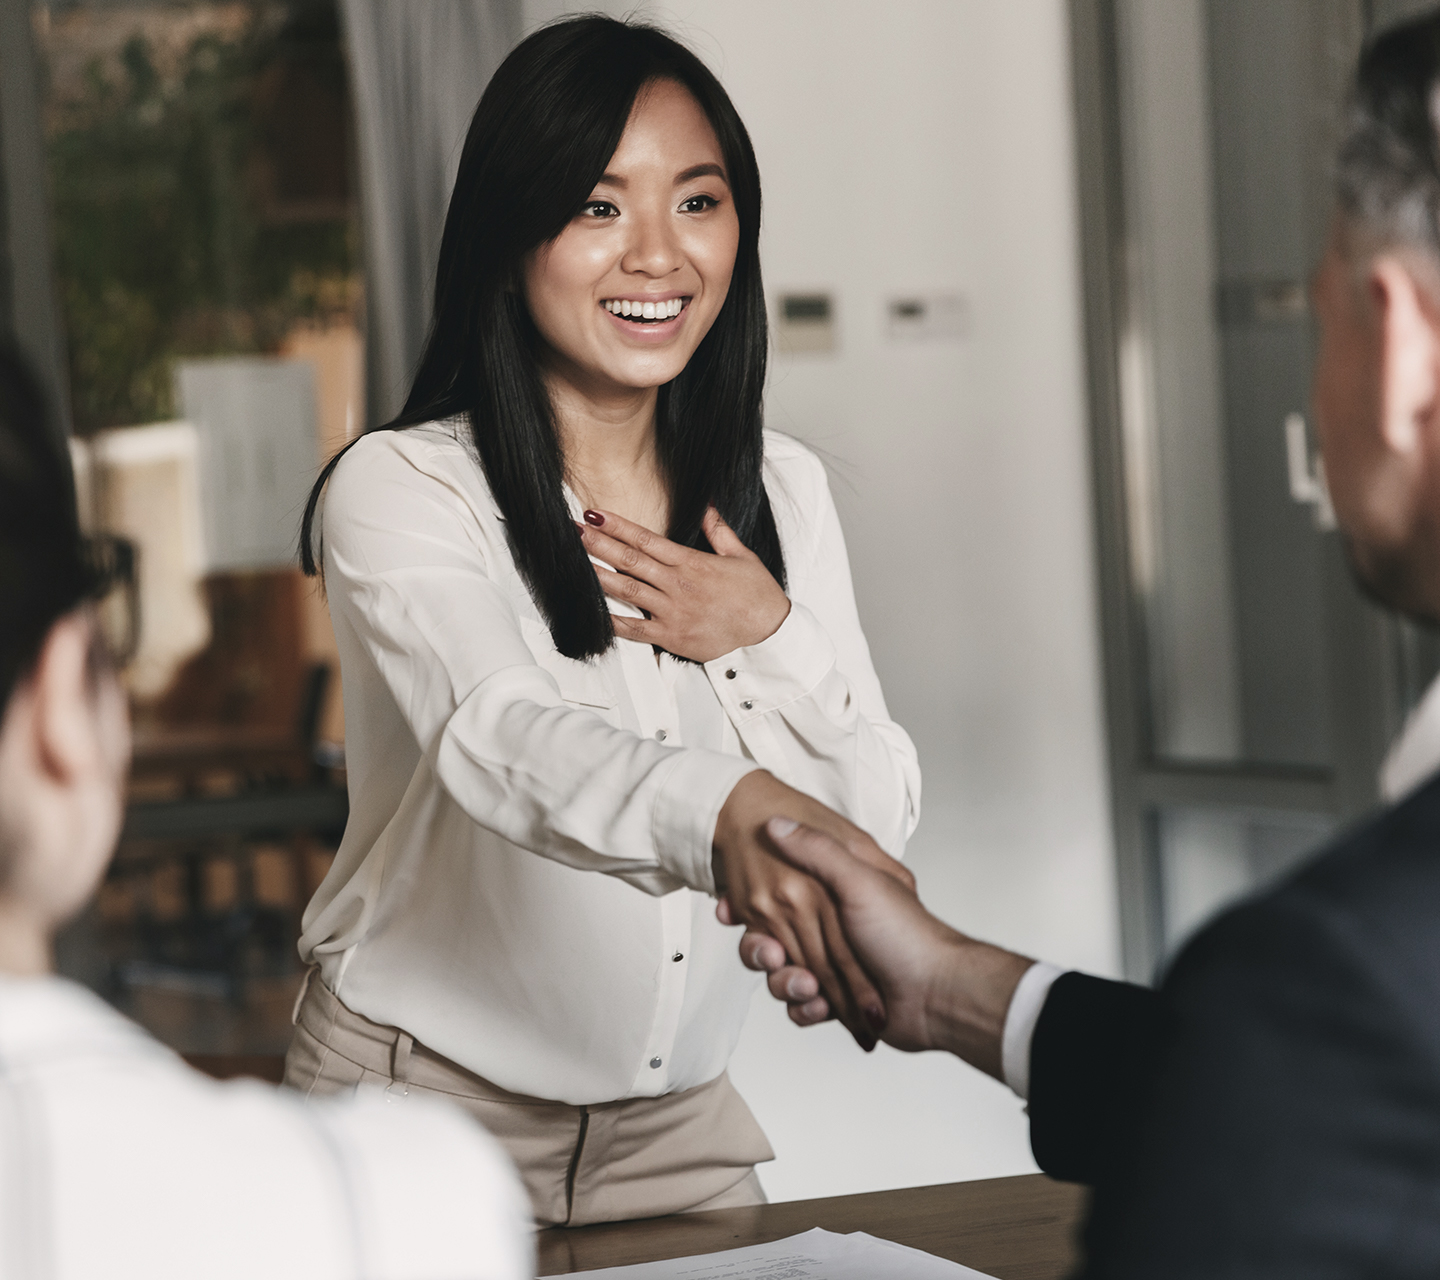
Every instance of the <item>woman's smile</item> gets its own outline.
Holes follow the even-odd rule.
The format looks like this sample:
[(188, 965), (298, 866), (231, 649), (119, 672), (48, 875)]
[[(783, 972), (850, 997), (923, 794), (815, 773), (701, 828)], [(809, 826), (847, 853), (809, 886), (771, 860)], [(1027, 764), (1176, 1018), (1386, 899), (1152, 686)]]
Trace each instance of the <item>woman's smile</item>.
[(672, 294), (655, 296), (639, 295), (604, 299), (600, 304), (610, 324), (627, 339), (647, 343), (664, 342), (677, 334), (685, 324), (691, 295)]

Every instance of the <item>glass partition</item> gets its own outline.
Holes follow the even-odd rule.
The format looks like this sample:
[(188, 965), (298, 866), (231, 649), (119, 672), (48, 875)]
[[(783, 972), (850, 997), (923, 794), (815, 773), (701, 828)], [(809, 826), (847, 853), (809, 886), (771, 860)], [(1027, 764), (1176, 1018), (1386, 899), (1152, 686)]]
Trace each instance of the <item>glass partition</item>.
[(74, 453), (85, 521), (130, 549), (139, 640), (126, 674), (136, 732), (127, 833), (95, 911), (63, 940), (61, 964), (135, 1013), (179, 1048), (194, 1052), (276, 1052), (287, 1042), (299, 914), (325, 869), (344, 820), (343, 717), (333, 636), (321, 595), (294, 567), (300, 512), (319, 465), (364, 423), (363, 299), (347, 72), (334, 0), (200, 0), (180, 6), (144, 0), (52, 0), (35, 8), (57, 289), (66, 339)]
[(1143, 606), (1149, 737), (1153, 753), (1164, 760), (1326, 766), (1332, 762), (1324, 645), (1323, 510), (1298, 499), (1290, 475), (1286, 422), (1298, 421), (1302, 468), (1312, 468), (1304, 425), (1314, 338), (1305, 287), (1319, 250), (1325, 195), (1311, 161), (1323, 145), (1315, 124), (1333, 86), (1313, 57), (1317, 21), (1311, 0), (1274, 0), (1261, 6), (1233, 0), (1125, 0), (1117, 6), (1128, 298), (1119, 349), (1133, 587)]
[(1349, 573), (1308, 419), (1316, 334), (1308, 300), (1308, 278), (1323, 249), (1330, 209), (1330, 175), (1347, 85), (1365, 33), (1406, 6), (1344, 0), (1072, 0), (1080, 182), (1111, 759), (1126, 965), (1131, 977), (1147, 981), (1180, 939), (1220, 904), (1264, 883), (1273, 870), (1377, 803), (1377, 772), (1389, 743), (1438, 670), (1436, 639), (1365, 602)]
[(1215, 806), (1166, 806), (1156, 813), (1156, 843), (1159, 866), (1160, 908), (1164, 955), (1172, 957), (1196, 929), (1236, 899), (1264, 886), (1321, 846), (1335, 828), (1335, 819), (1329, 814), (1286, 813)]

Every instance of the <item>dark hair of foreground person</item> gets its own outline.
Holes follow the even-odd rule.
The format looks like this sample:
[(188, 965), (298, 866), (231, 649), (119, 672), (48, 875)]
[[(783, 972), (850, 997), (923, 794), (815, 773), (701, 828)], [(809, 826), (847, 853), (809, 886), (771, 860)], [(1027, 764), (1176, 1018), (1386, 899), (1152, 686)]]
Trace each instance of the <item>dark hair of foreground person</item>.
[(30, 669), (52, 624), (96, 590), (98, 583), (77, 525), (75, 491), (70, 461), (59, 446), (60, 435), (48, 428), (49, 418), (42, 390), (11, 343), (0, 338), (0, 708), (4, 708), (14, 687)]

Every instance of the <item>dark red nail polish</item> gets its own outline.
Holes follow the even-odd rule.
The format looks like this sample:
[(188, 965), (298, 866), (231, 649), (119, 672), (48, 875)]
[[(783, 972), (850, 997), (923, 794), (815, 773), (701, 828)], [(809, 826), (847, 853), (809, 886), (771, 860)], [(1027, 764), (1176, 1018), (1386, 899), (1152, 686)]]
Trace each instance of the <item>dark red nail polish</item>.
[(604, 518), (599, 512), (592, 510), (586, 510), (584, 513), (584, 518), (587, 523), (593, 526), (600, 527), (604, 522)]
[(865, 1011), (865, 1017), (868, 1025), (878, 1038), (883, 1033), (887, 1024), (887, 1019), (883, 1011), (877, 1006), (870, 1006)]

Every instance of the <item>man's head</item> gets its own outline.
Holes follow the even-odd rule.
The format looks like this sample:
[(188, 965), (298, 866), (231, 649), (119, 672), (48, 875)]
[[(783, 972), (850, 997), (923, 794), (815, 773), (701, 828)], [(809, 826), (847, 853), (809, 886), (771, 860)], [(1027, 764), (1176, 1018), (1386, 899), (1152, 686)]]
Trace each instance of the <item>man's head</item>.
[(1315, 282), (1314, 299), (1323, 334), (1314, 385), (1316, 422), (1335, 508), (1359, 579), (1382, 602), (1432, 621), (1440, 621), (1440, 13), (1388, 31), (1365, 50), (1360, 61), (1337, 165), (1337, 208), (1329, 246)]
[(87, 607), (97, 584), (77, 525), (74, 489), (68, 458), (47, 426), (43, 400), (32, 377), (12, 350), (0, 344), (0, 971), (35, 972), (48, 967), (51, 934), (90, 895), (112, 849), (122, 815), (122, 786), (130, 748), (125, 704)]

